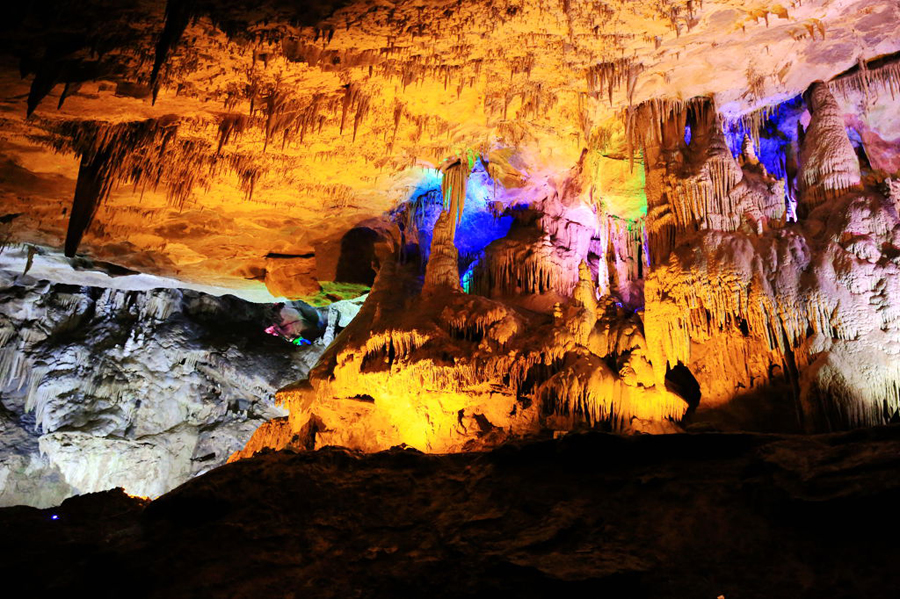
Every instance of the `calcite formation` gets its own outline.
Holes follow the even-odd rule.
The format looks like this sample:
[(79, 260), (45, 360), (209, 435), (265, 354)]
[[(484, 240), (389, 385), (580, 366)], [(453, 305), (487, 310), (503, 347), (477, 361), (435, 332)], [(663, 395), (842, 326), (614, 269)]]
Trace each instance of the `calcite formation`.
[[(639, 315), (607, 294), (598, 302), (598, 272), (603, 275), (606, 289), (620, 259), (617, 244), (641, 246), (641, 235), (622, 234), (601, 209), (583, 203), (581, 164), (556, 186), (545, 184), (529, 192), (546, 194), (521, 211), (513, 204), (502, 209), (515, 215), (509, 234), (489, 244), (478, 259), (468, 294), (460, 287), (459, 256), (454, 240), (457, 218), (451, 194), (436, 220), (424, 276), (420, 278), (420, 261), (395, 259), (382, 267), (361, 312), (323, 356), (307, 380), (280, 391), (279, 400), (290, 412), (289, 418), (260, 430), (248, 450), (262, 447), (342, 445), (373, 451), (403, 444), (439, 452), (484, 447), (515, 436), (536, 435), (546, 430), (567, 430), (600, 426), (614, 430), (662, 430), (668, 420), (680, 420), (689, 404), (653, 377)], [(633, 223), (634, 231), (642, 231), (641, 223)], [(639, 278), (635, 267), (630, 279)]]
[[(403, 445), (436, 452), (481, 449), (513, 438), (595, 428), (624, 432), (667, 432), (710, 425), (731, 412), (737, 427), (816, 432), (882, 423), (898, 416), (900, 201), (900, 7), (891, 0), (811, 0), (787, 3), (679, 0), (577, 2), (544, 0), (265, 2), (254, 9), (235, 2), (171, 0), (158, 3), (36, 3), (19, 8), (2, 28), (0, 83), (5, 99), (0, 155), (0, 245), (14, 247), (39, 278), (106, 277), (122, 288), (149, 274), (190, 287), (272, 301), (304, 300), (283, 310), (269, 332), (302, 346), (307, 329), (321, 335), (321, 360), (298, 373), (280, 358), (260, 369), (294, 381), (276, 395), (287, 412), (268, 419), (240, 452), (230, 441), (214, 452), (237, 459), (268, 447), (316, 448), (331, 444), (372, 451)], [(98, 364), (81, 394), (100, 400), (96, 409), (74, 410), (48, 374), (23, 379), (19, 370), (36, 342), (14, 326), (20, 337), (1, 365), (44, 431), (42, 450), (49, 456), (66, 456), (73, 430), (90, 422), (117, 436), (109, 455), (121, 455), (132, 440), (121, 416), (95, 416), (122, 401), (119, 382)], [(161, 367), (183, 383), (197, 376), (199, 364), (167, 346)], [(167, 323), (172, 291), (142, 295), (141, 319)], [(173, 433), (198, 424), (192, 413), (165, 417), (163, 407), (153, 413)], [(97, 342), (105, 355), (122, 358), (124, 349)], [(326, 309), (323, 304), (363, 295), (365, 299)], [(86, 463), (107, 464), (99, 445)], [(255, 395), (270, 395), (270, 384), (253, 387)]]
[[(900, 48), (895, 28), (900, 14), (893, 0), (810, 1), (786, 3), (680, 0), (577, 2), (550, 0), (482, 0), (263, 2), (254, 8), (235, 2), (172, 0), (165, 2), (36, 2), (20, 5), (2, 23), (0, 80), (4, 101), (2, 153), (4, 211), (23, 214), (12, 226), (14, 239), (78, 251), (140, 271), (233, 287), (269, 289), (273, 296), (314, 295), (316, 283), (336, 279), (315, 265), (329, 263), (330, 246), (358, 223), (391, 209), (408, 189), (417, 166), (442, 167), (450, 176), (472, 149), (484, 153), (513, 149), (528, 157), (529, 168), (563, 172), (576, 163), (585, 147), (607, 168), (587, 173), (598, 189), (609, 186), (617, 162), (604, 143), (620, 113), (653, 99), (685, 100), (714, 96), (720, 112), (732, 119), (760, 111), (805, 89), (812, 81), (850, 70), (840, 87), (869, 99), (896, 88), (895, 73), (877, 61)], [(641, 202), (634, 197), (609, 192), (610, 212), (629, 221), (640, 216)], [(864, 118), (866, 139), (884, 152), (900, 133)], [(269, 254), (294, 257), (295, 289), (286, 284), (283, 259), (273, 266)]]
[[(801, 428), (811, 432), (877, 424), (894, 418), (900, 409), (895, 361), (898, 345), (897, 233), (900, 229), (890, 178), (878, 185), (863, 185), (860, 162), (840, 119), (837, 101), (824, 82), (816, 82), (803, 94), (812, 118), (786, 152), (799, 157), (795, 194), (760, 161), (752, 136), (743, 134), (733, 154), (712, 100), (644, 103), (628, 113), (624, 124), (633, 151), (639, 151), (646, 180), (648, 217), (629, 223), (627, 235), (585, 192), (584, 158), (561, 180), (494, 193), (493, 215), (513, 215), (512, 228), (477, 255), (466, 295), (459, 288), (455, 200), (445, 193), (446, 210), (437, 217), (422, 289), (415, 284), (415, 266), (394, 263), (382, 271), (359, 319), (338, 339), (304, 383), (280, 391), (279, 399), (292, 413), (274, 436), (277, 446), (339, 444), (373, 451), (402, 443), (435, 451), (477, 447), (515, 436), (601, 425), (616, 430), (667, 430), (697, 399), (690, 387), (696, 385), (702, 410), (721, 408), (749, 393), (766, 395)], [(672, 374), (680, 368), (689, 371), (688, 380)], [(638, 282), (636, 294), (624, 285)]]
[(1, 270), (3, 294), (0, 306), (0, 505), (28, 504), (43, 507), (57, 504), (67, 496), (121, 487), (134, 495), (156, 497), (191, 478), (220, 465), (245, 444), (258, 426), (284, 413), (273, 405), (272, 396), (276, 388), (309, 371), (325, 344), (299, 348), (264, 334), (269, 308), (239, 300), (180, 290), (131, 291), (53, 284)]
[[(771, 228), (734, 228), (702, 226), (691, 238), (657, 257), (661, 264), (651, 272), (645, 288), (648, 339), (658, 381), (664, 377), (666, 365), (685, 364), (700, 383), (704, 403), (724, 404), (753, 389), (772, 387), (770, 394), (779, 395), (779, 386), (791, 389), (780, 401), (795, 405), (798, 419), (809, 432), (875, 424), (894, 418), (899, 406), (894, 361), (898, 346), (896, 272), (897, 210), (888, 194), (860, 186), (860, 164), (841, 122), (836, 101), (825, 84), (817, 82), (805, 93), (813, 115), (800, 143), (799, 195), (800, 221), (785, 225), (769, 216)], [(745, 159), (745, 175), (752, 161)]]

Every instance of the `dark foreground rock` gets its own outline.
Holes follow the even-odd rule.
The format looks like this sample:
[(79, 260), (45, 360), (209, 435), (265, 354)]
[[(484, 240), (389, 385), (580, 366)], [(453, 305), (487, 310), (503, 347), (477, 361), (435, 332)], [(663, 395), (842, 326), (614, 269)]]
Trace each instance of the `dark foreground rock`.
[(367, 456), (333, 448), (302, 454), (272, 453), (224, 466), (189, 482), (151, 503), (114, 491), (73, 498), (54, 509), (10, 508), (0, 510), (0, 574), (10, 597), (432, 597), (727, 597), (855, 598), (896, 597), (900, 584), (897, 507), (900, 503), (900, 427), (893, 426), (849, 433), (809, 437), (709, 434), (625, 438), (600, 434), (572, 435), (559, 440), (506, 446), (482, 454), (426, 455), (401, 449)]

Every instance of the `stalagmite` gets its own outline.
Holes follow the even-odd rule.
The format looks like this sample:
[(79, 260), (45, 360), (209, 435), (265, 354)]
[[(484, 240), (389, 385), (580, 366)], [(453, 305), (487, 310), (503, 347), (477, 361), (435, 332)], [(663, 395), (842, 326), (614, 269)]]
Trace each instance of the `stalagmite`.
[(442, 211), (434, 227), (429, 261), (427, 265), (423, 290), (423, 294), (431, 294), (448, 292), (461, 292), (458, 263), (458, 253), (453, 239), (456, 217), (452, 211)]
[(858, 160), (845, 130), (842, 116), (839, 108), (827, 85), (822, 82), (816, 82), (811, 85), (804, 94), (811, 116), (810, 124), (803, 137), (800, 154), (801, 169), (799, 175), (800, 206), (808, 211), (827, 201), (831, 200), (848, 190), (857, 187), (860, 183), (860, 170)]

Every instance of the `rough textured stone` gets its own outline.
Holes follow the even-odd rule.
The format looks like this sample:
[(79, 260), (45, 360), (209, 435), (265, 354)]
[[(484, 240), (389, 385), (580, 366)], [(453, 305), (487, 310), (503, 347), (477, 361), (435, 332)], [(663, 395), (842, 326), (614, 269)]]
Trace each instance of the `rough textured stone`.
[(325, 346), (319, 343), (302, 349), (263, 333), (272, 316), (270, 308), (228, 297), (219, 298), (196, 292), (175, 290), (121, 291), (33, 282), (20, 286), (5, 272), (0, 300), (0, 383), (3, 392), (0, 414), (0, 504), (54, 505), (68, 495), (123, 487), (131, 494), (156, 497), (196, 475), (225, 462), (229, 455), (242, 447), (260, 424), (283, 413), (273, 405), (275, 388), (304, 375)]
[(895, 508), (900, 487), (896, 474), (900, 452), (900, 430), (889, 428), (812, 437), (718, 434), (621, 437), (592, 433), (536, 443), (512, 445), (487, 453), (436, 456), (400, 449), (369, 456), (335, 448), (298, 454), (272, 453), (220, 467), (149, 503), (112, 491), (67, 500), (62, 506), (46, 510), (20, 507), (0, 510), (1, 575), (12, 593), (18, 587), (32, 595), (89, 595), (115, 597), (298, 596), (322, 598), (426, 596), (444, 598), (477, 596), (554, 597), (571, 595), (639, 598), (728, 597), (889, 599), (900, 585)]

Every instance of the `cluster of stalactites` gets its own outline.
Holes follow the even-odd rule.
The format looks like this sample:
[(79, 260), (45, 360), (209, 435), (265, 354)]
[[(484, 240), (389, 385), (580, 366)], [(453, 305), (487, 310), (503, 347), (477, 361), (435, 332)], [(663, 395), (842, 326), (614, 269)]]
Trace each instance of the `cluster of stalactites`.
[(745, 136), (739, 161), (734, 158), (726, 142), (721, 118), (709, 99), (696, 98), (686, 103), (651, 102), (636, 108), (629, 117), (633, 127), (642, 124), (650, 129), (636, 138), (635, 143), (640, 143), (645, 156), (646, 186), (648, 206), (647, 225), (651, 263), (658, 264), (665, 262), (672, 250), (688, 236), (700, 231), (733, 231), (741, 229), (760, 234), (770, 226), (781, 226), (786, 216), (785, 181), (771, 177), (757, 158), (751, 137)]
[(632, 100), (638, 75), (643, 71), (643, 65), (635, 62), (632, 58), (623, 57), (618, 59), (593, 65), (588, 68), (586, 74), (587, 85), (591, 94), (598, 96), (602, 94), (607, 95), (609, 104), (613, 106), (613, 96), (616, 89), (625, 86), (629, 104)]
[(367, 338), (362, 351), (363, 358), (379, 354), (384, 354), (390, 357), (390, 360), (403, 360), (429, 340), (428, 336), (414, 329), (410, 330), (391, 329), (374, 334)]
[[(112, 188), (119, 182), (143, 184), (149, 181), (152, 185), (158, 184), (162, 174), (166, 147), (178, 130), (169, 123), (152, 119), (133, 123), (111, 124), (102, 123), (64, 124), (57, 133), (62, 137), (56, 145), (58, 150), (76, 152), (81, 158), (65, 244), (65, 254), (70, 257), (75, 255), (84, 233), (92, 221), (99, 205), (107, 199)], [(154, 148), (148, 152), (147, 147)]]
[(569, 297), (577, 281), (578, 273), (570, 257), (557, 250), (549, 234), (544, 233), (535, 243), (524, 249), (511, 245), (489, 254), (477, 264), (473, 273), (471, 291), (488, 297), (520, 295), (533, 295), (554, 292)]
[[(728, 194), (742, 179), (742, 171), (728, 149), (719, 118), (711, 99), (695, 98), (687, 102), (655, 100), (644, 103), (627, 113), (626, 124), (630, 147), (643, 149), (647, 183), (649, 247), (652, 263), (661, 262), (677, 244), (681, 233), (716, 227), (724, 216), (733, 230), (740, 221), (740, 214), (736, 214)], [(689, 126), (691, 134), (689, 142), (685, 139), (685, 131)]]
[(879, 92), (890, 92), (892, 102), (900, 95), (900, 55), (895, 54), (891, 56), (876, 61), (880, 64), (872, 66), (867, 61), (860, 56), (855, 72), (838, 77), (829, 83), (831, 90), (836, 93), (848, 98), (855, 93), (861, 93), (865, 99), (865, 109), (874, 98), (876, 98)]
[[(724, 155), (711, 156), (703, 165), (700, 173), (689, 178), (671, 176), (671, 193), (669, 197), (677, 225), (680, 230), (696, 230), (717, 229), (732, 230), (737, 229), (742, 215), (734, 211), (729, 193), (740, 182), (742, 175), (740, 168), (729, 153)], [(728, 222), (724, 225), (720, 222), (723, 216)]]
[(709, 98), (697, 97), (685, 101), (668, 98), (654, 98), (638, 105), (627, 109), (624, 114), (624, 123), (628, 155), (633, 159), (637, 151), (643, 151), (645, 164), (651, 165), (662, 157), (663, 152), (673, 150), (684, 144), (684, 133), (690, 117), (694, 123), (699, 123), (698, 132), (702, 134), (706, 129), (705, 125), (715, 121), (717, 117), (715, 106)]
[(684, 416), (687, 406), (682, 398), (666, 390), (664, 385), (643, 385), (614, 372), (603, 358), (591, 353), (568, 356), (567, 366), (542, 383), (536, 393), (545, 413), (570, 419), (569, 426), (574, 426), (580, 421), (590, 426), (605, 423), (614, 430), (624, 430), (634, 418), (650, 421), (679, 420)]
[[(761, 274), (748, 264), (729, 265), (719, 269), (706, 262), (689, 266), (669, 267), (646, 282), (645, 293), (648, 308), (645, 313), (645, 325), (651, 360), (660, 381), (664, 378), (667, 366), (691, 363), (691, 343), (712, 340), (723, 331), (735, 329), (742, 322), (750, 334), (762, 337), (768, 349), (782, 355), (797, 345), (806, 334), (811, 319), (817, 329), (831, 317), (830, 305), (820, 305), (818, 297), (808, 297), (806, 306), (793, 289), (784, 289), (778, 294), (760, 284)], [(725, 244), (718, 243), (709, 252)], [(734, 251), (747, 251), (746, 247)]]
[[(695, 171), (688, 177), (678, 177), (674, 183), (672, 201), (679, 224), (682, 229), (696, 228), (703, 229), (716, 228), (711, 215), (726, 216), (739, 221), (740, 215), (735, 215), (729, 196), (730, 192), (743, 178), (742, 171), (729, 150), (723, 133), (722, 122), (712, 106), (699, 113), (692, 125), (691, 151), (687, 152), (689, 161), (694, 162), (688, 168)], [(736, 223), (729, 228), (737, 228)]]
[(512, 239), (499, 240), (488, 247), (481, 259), (475, 264), (469, 289), (473, 293), (489, 297), (503, 297), (552, 293), (571, 297), (578, 281), (580, 265), (594, 255), (590, 268), (596, 273), (593, 283), (603, 297), (615, 291), (627, 304), (640, 304), (639, 282), (649, 266), (646, 248), (647, 238), (643, 219), (623, 220), (599, 210), (596, 214), (596, 222), (589, 225), (572, 221), (554, 214), (544, 214), (532, 224), (531, 236), (520, 235)]
[(800, 206), (808, 211), (825, 202), (839, 196), (848, 190), (859, 186), (861, 179), (859, 162), (845, 130), (843, 116), (837, 103), (826, 84), (822, 82), (814, 82), (804, 95), (811, 117), (809, 126), (801, 138), (800, 149), (800, 169), (798, 185), (800, 196)]
[(246, 154), (222, 154), (222, 146), (248, 126), (242, 119), (223, 119), (219, 125), (218, 151), (212, 144), (195, 136), (178, 134), (183, 123), (172, 117), (122, 123), (65, 123), (50, 128), (53, 136), (49, 144), (58, 151), (73, 152), (81, 158), (64, 250), (68, 256), (74, 256), (84, 234), (92, 222), (97, 210), (108, 198), (112, 190), (121, 185), (132, 185), (136, 191), (155, 190), (160, 186), (165, 189), (168, 203), (181, 209), (196, 188), (207, 189), (222, 167), (238, 177), (240, 187), (250, 200), (261, 172), (259, 163)]
[(447, 306), (441, 312), (439, 322), (450, 332), (451, 336), (469, 340), (486, 339), (487, 343), (494, 342), (502, 348), (524, 329), (524, 323), (516, 316), (514, 312), (506, 308), (503, 304), (491, 302), (482, 298), (468, 296), (469, 305), (464, 308), (458, 305), (453, 307)]

